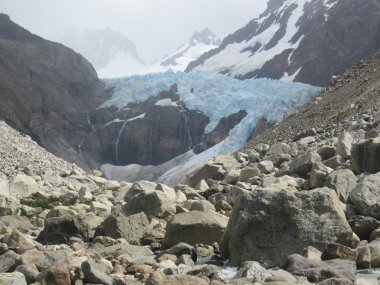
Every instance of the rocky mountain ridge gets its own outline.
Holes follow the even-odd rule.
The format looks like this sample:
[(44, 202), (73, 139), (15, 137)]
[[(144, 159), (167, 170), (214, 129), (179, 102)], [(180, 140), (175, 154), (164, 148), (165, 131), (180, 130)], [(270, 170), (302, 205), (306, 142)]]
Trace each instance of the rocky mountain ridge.
[(253, 20), (241, 29), (226, 37), (220, 46), (202, 55), (199, 59), (189, 64), (186, 71), (199, 70), (205, 70), (222, 73), (242, 79), (263, 77), (302, 82), (318, 86), (326, 86), (332, 75), (340, 73), (361, 59), (373, 53), (380, 47), (379, 38), (379, 25), (380, 3), (376, 0), (367, 1), (315, 0), (290, 1), (286, 0), (270, 0), (267, 9), (259, 18)]
[(95, 108), (108, 97), (104, 84), (99, 80), (93, 67), (83, 57), (60, 44), (47, 41), (29, 32), (11, 21), (7, 15), (0, 13), (0, 97), (1, 101), (0, 110), (0, 117), (15, 128), (33, 137), (37, 142), (56, 154), (70, 161), (74, 161), (81, 165), (85, 165), (77, 152), (77, 147), (80, 142), (80, 138), (89, 128), (86, 118), (86, 113)]

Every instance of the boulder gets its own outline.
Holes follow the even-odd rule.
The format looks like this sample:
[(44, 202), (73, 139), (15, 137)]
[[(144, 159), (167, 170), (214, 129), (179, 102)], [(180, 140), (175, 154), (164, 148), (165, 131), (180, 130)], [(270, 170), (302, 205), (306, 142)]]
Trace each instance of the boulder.
[(23, 174), (17, 174), (11, 181), (9, 186), (10, 188), (10, 192), (11, 196), (19, 198), (23, 198), (28, 197), (32, 194), (37, 192), (38, 190), (38, 185), (36, 181), (31, 177)]
[(10, 249), (11, 248), (17, 248), (18, 250), (25, 251), (25, 250), (34, 248), (36, 245), (34, 241), (28, 238), (16, 229), (12, 231), (12, 232), (9, 236), (4, 239), (4, 241)]
[(101, 266), (97, 264), (94, 260), (89, 259), (89, 260), (83, 262), (81, 266), (81, 268), (83, 272), (85, 282), (90, 282), (88, 283), (107, 285), (112, 285), (113, 283), (112, 277), (105, 273), (100, 269)]
[(325, 183), (327, 176), (334, 170), (324, 165), (324, 164), (320, 162), (315, 164), (314, 164), (310, 173), (310, 188), (312, 189), (316, 188), (323, 187)]
[(139, 243), (140, 239), (144, 236), (145, 232), (150, 228), (150, 224), (144, 212), (128, 216), (124, 213), (120, 207), (108, 217), (99, 225), (95, 232), (95, 236), (107, 236), (111, 237), (115, 239), (121, 238), (125, 238), (129, 243)]
[(357, 215), (356, 215), (349, 218), (349, 223), (352, 229), (357, 236), (362, 240), (369, 240), (370, 235), (375, 229), (380, 228), (380, 221), (376, 220), (375, 218)]
[(266, 280), (270, 275), (268, 274), (266, 269), (261, 266), (259, 262), (253, 261), (247, 261), (242, 264), (234, 278), (253, 278), (258, 282), (262, 282)]
[(16, 268), (16, 265), (19, 258), (19, 255), (13, 251), (12, 250), (8, 250), (8, 251), (1, 255), (0, 256), (0, 273), (12, 271)]
[(254, 166), (248, 166), (242, 169), (239, 176), (238, 181), (245, 182), (249, 180), (251, 178), (259, 175), (260, 174), (260, 170), (256, 167), (258, 166), (252, 165)]
[(336, 154), (339, 155), (344, 158), (348, 158), (351, 156), (351, 152), (352, 144), (354, 140), (351, 134), (347, 132), (345, 132), (339, 136), (338, 141), (336, 147)]
[(204, 279), (195, 276), (183, 275), (171, 275), (165, 276), (165, 274), (161, 272), (157, 271), (154, 271), (149, 277), (145, 284), (148, 285), (163, 285), (161, 284), (170, 285), (209, 285), (209, 282), (208, 282)]
[(374, 268), (380, 267), (380, 240), (375, 240), (371, 242), (368, 245), (370, 252), (371, 263), (371, 267)]
[(336, 152), (336, 148), (332, 146), (328, 145), (324, 145), (318, 149), (317, 153), (321, 156), (322, 160), (327, 160), (335, 156)]
[(297, 174), (301, 176), (305, 176), (311, 171), (313, 164), (320, 162), (321, 162), (321, 158), (319, 154), (315, 152), (308, 152), (303, 155), (299, 156), (291, 161), (289, 164), (289, 173), (292, 174)]
[(355, 251), (350, 248), (349, 247), (338, 244), (332, 243), (334, 244), (329, 244), (323, 252), (321, 256), (322, 261), (323, 260), (340, 259), (350, 260), (355, 261), (356, 259), (356, 255)]
[(283, 162), (289, 160), (290, 160), (292, 151), (289, 145), (285, 143), (279, 142), (280, 143), (275, 143), (271, 145), (269, 149), (266, 153), (264, 157), (265, 160), (269, 160), (273, 161), (274, 164), (278, 166)]
[(354, 282), (355, 278), (356, 266), (354, 261), (336, 259), (325, 261), (320, 261), (316, 260), (308, 259), (299, 255), (292, 255), (289, 256), (285, 265), (284, 269), (289, 272), (293, 275), (303, 276), (307, 278), (309, 282), (316, 283), (331, 278), (344, 278)]
[(8, 198), (10, 195), (10, 190), (8, 180), (4, 177), (0, 176), (0, 195)]
[(190, 186), (194, 188), (198, 185), (201, 180), (206, 179), (223, 180), (226, 171), (224, 170), (222, 165), (219, 165), (212, 162), (208, 162), (208, 163), (188, 176), (187, 179), (186, 183)]
[(356, 264), (358, 269), (366, 269), (371, 268), (371, 253), (368, 244), (365, 245), (361, 246), (360, 246), (356, 249), (357, 253)]
[(77, 237), (83, 240), (87, 241), (89, 237), (89, 232), (88, 225), (84, 223), (82, 217), (78, 215), (74, 216), (65, 216), (49, 218), (45, 220), (44, 229), (40, 233), (37, 239), (40, 242), (46, 244), (56, 244), (67, 243), (71, 237)]
[(333, 169), (336, 169), (344, 164), (345, 161), (344, 160), (340, 155), (337, 155), (324, 161), (323, 162), (325, 165)]
[(188, 200), (184, 202), (184, 207), (191, 211), (203, 211), (208, 212), (206, 211), (211, 211), (215, 212), (215, 208), (213, 204), (206, 200)]
[(174, 189), (164, 185), (160, 184), (153, 190), (149, 189), (147, 190), (141, 191), (137, 194), (129, 198), (126, 204), (123, 209), (127, 215), (131, 215), (143, 212), (148, 216), (158, 217), (163, 218), (167, 216), (176, 212), (176, 207), (175, 203), (176, 199), (176, 193)]
[(55, 264), (50, 267), (40, 275), (37, 279), (42, 285), (71, 285), (71, 280), (70, 273), (66, 264)]
[(168, 248), (178, 243), (183, 242), (193, 245), (199, 243), (208, 244), (212, 244), (219, 241), (227, 224), (228, 220), (227, 217), (212, 212), (190, 211), (191, 212), (177, 214), (168, 222), (165, 236), (162, 242), (163, 248)]
[(238, 265), (245, 261), (253, 260), (258, 261), (269, 266), (282, 265), (289, 254), (297, 253), (301, 254), (304, 248), (310, 245), (320, 250), (324, 250), (327, 245), (334, 242), (350, 246), (352, 242), (352, 231), (347, 221), (341, 204), (336, 194), (332, 189), (323, 188), (313, 190), (297, 192), (256, 190), (249, 194), (241, 195), (237, 200), (233, 208), (221, 245), (221, 252), (223, 257), (229, 258), (233, 265)]
[(27, 285), (27, 283), (23, 274), (19, 272), (14, 272), (10, 273), (0, 273), (0, 284), (5, 285)]
[(377, 174), (369, 175), (359, 182), (351, 192), (349, 196), (349, 201), (355, 205), (355, 207), (360, 214), (364, 216), (369, 216), (374, 218), (378, 220), (380, 219), (380, 191), (378, 191), (380, 187), (380, 173)]
[(66, 263), (70, 257), (74, 254), (73, 250), (69, 249), (62, 250), (51, 250), (41, 251), (34, 249), (27, 251), (21, 255), (18, 264), (22, 265), (37, 266), (40, 270), (47, 269), (54, 264), (62, 263)]
[(361, 173), (365, 172), (370, 173), (376, 173), (380, 171), (380, 136), (378, 137), (361, 141), (353, 146), (351, 151), (352, 167), (357, 173)]
[(353, 190), (357, 183), (358, 179), (352, 171), (348, 169), (343, 169), (335, 171), (334, 171), (330, 173), (330, 174), (327, 178), (325, 184), (325, 186), (335, 190), (339, 198), (342, 202), (347, 202), (347, 200), (352, 190)]
[(39, 272), (35, 266), (25, 265), (21, 265), (17, 267), (15, 271), (19, 272), (23, 274), (26, 280), (27, 284), (31, 284), (35, 282), (39, 273)]

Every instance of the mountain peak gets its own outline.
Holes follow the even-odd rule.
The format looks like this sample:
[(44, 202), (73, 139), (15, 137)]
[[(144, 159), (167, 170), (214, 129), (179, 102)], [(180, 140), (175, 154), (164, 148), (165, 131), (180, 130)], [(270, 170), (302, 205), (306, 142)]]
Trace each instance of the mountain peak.
[(206, 28), (201, 31), (200, 32), (196, 31), (194, 33), (191, 37), (189, 41), (191, 45), (195, 45), (199, 43), (202, 43), (208, 45), (212, 45), (219, 46), (221, 42), (221, 41), (216, 34), (211, 31), (207, 26)]

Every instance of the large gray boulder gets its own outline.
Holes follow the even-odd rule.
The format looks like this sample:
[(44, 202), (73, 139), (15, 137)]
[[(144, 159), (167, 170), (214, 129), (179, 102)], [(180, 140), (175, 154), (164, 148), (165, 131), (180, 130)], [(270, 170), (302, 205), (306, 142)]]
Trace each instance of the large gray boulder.
[(0, 284), (5, 285), (27, 285), (27, 283), (24, 276), (21, 272), (14, 272), (10, 273), (0, 273)]
[(357, 144), (354, 144), (351, 151), (352, 166), (355, 171), (359, 173), (367, 172), (370, 173), (376, 173), (380, 171), (380, 135), (379, 137), (373, 138), (366, 140), (361, 141)]
[(348, 169), (342, 169), (340, 170), (334, 171), (330, 173), (330, 174), (327, 178), (325, 184), (325, 186), (335, 190), (339, 198), (342, 202), (347, 202), (349, 195), (356, 185), (358, 180), (358, 179), (352, 171)]
[(83, 262), (81, 266), (82, 271), (84, 276), (84, 280), (89, 283), (107, 285), (112, 285), (113, 283), (112, 277), (100, 270), (101, 266), (99, 265), (94, 261), (90, 259), (88, 260)]
[(321, 162), (321, 158), (319, 154), (315, 152), (308, 152), (296, 158), (289, 163), (289, 173), (292, 174), (297, 174), (301, 176), (305, 176), (311, 171), (313, 164), (320, 162)]
[(133, 215), (127, 216), (120, 207), (117, 209), (99, 225), (95, 232), (95, 236), (106, 236), (111, 237), (115, 239), (121, 238), (125, 238), (129, 243), (138, 243), (145, 233), (150, 227), (149, 221), (145, 213), (141, 212)]
[(349, 196), (349, 200), (355, 205), (355, 207), (360, 214), (364, 216), (369, 216), (374, 218), (378, 220), (380, 219), (380, 173), (370, 175), (366, 177), (356, 185), (356, 186), (351, 192)]
[(351, 155), (351, 150), (354, 139), (350, 133), (346, 132), (339, 136), (338, 141), (336, 147), (336, 154), (339, 155), (344, 158), (349, 158)]
[(36, 181), (31, 177), (23, 174), (17, 174), (11, 181), (9, 185), (10, 191), (10, 195), (14, 197), (21, 198), (28, 197), (32, 194), (37, 192), (38, 190), (38, 185)]
[(133, 196), (128, 199), (124, 209), (127, 215), (131, 215), (136, 214), (140, 212), (144, 212), (148, 216), (163, 218), (167, 216), (176, 212), (176, 193), (174, 189), (162, 184), (158, 184), (155, 190), (147, 189), (140, 192)]
[(281, 265), (285, 262), (288, 255), (296, 253), (301, 254), (306, 246), (312, 246), (322, 251), (329, 244), (335, 242), (350, 246), (352, 241), (352, 231), (347, 221), (341, 204), (336, 194), (332, 189), (320, 188), (315, 190), (298, 192), (257, 190), (249, 194), (241, 195), (237, 200), (233, 208), (230, 219), (221, 243), (221, 252), (224, 257), (229, 258), (233, 265), (238, 265), (245, 261), (254, 260), (272, 266)]
[(16, 268), (16, 265), (19, 258), (19, 255), (13, 251), (11, 250), (8, 251), (4, 253), (5, 254), (0, 255), (0, 273), (12, 271)]
[(177, 243), (184, 242), (193, 245), (199, 243), (211, 245), (215, 242), (219, 241), (227, 224), (228, 220), (227, 217), (220, 215), (215, 212), (189, 211), (191, 212), (182, 213), (174, 215), (172, 219), (168, 222), (164, 239), (163, 238), (162, 244), (163, 248), (168, 248), (177, 244)]
[(289, 145), (285, 143), (279, 142), (280, 143), (275, 143), (272, 145), (270, 147), (266, 154), (265, 153), (264, 159), (271, 160), (276, 165), (280, 165), (282, 162), (290, 160), (292, 151), (290, 146)]

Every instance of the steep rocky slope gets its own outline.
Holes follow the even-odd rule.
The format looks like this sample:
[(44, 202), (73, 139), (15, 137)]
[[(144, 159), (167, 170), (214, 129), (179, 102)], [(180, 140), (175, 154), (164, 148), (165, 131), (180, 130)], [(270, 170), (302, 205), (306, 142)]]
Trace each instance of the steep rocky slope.
[(331, 76), (342, 71), (358, 61), (376, 51), (380, 46), (380, 16), (380, 2), (376, 0), (365, 1), (345, 0), (270, 0), (266, 11), (258, 18), (253, 20), (241, 29), (226, 37), (218, 48), (205, 53), (197, 60), (189, 64), (186, 71), (195, 70), (205, 70), (223, 73), (242, 79), (261, 77), (297, 81), (320, 86), (326, 86)]
[(105, 98), (104, 85), (99, 80), (94, 69), (83, 57), (60, 44), (47, 41), (27, 31), (11, 21), (7, 15), (0, 14), (0, 117), (14, 127), (31, 136), (39, 143), (51, 151), (71, 161), (82, 163), (77, 154), (77, 147), (80, 142), (81, 134), (87, 131), (89, 127), (86, 118), (86, 113), (100, 104)]
[(309, 103), (301, 107), (293, 114), (281, 122), (273, 128), (258, 136), (247, 146), (247, 148), (259, 142), (267, 142), (271, 143), (277, 140), (282, 140), (291, 141), (300, 137), (327, 131), (332, 132), (349, 117), (356, 114), (363, 114), (379, 107), (380, 103), (380, 50), (372, 55), (360, 61), (352, 68), (337, 76), (333, 76), (325, 92)]

